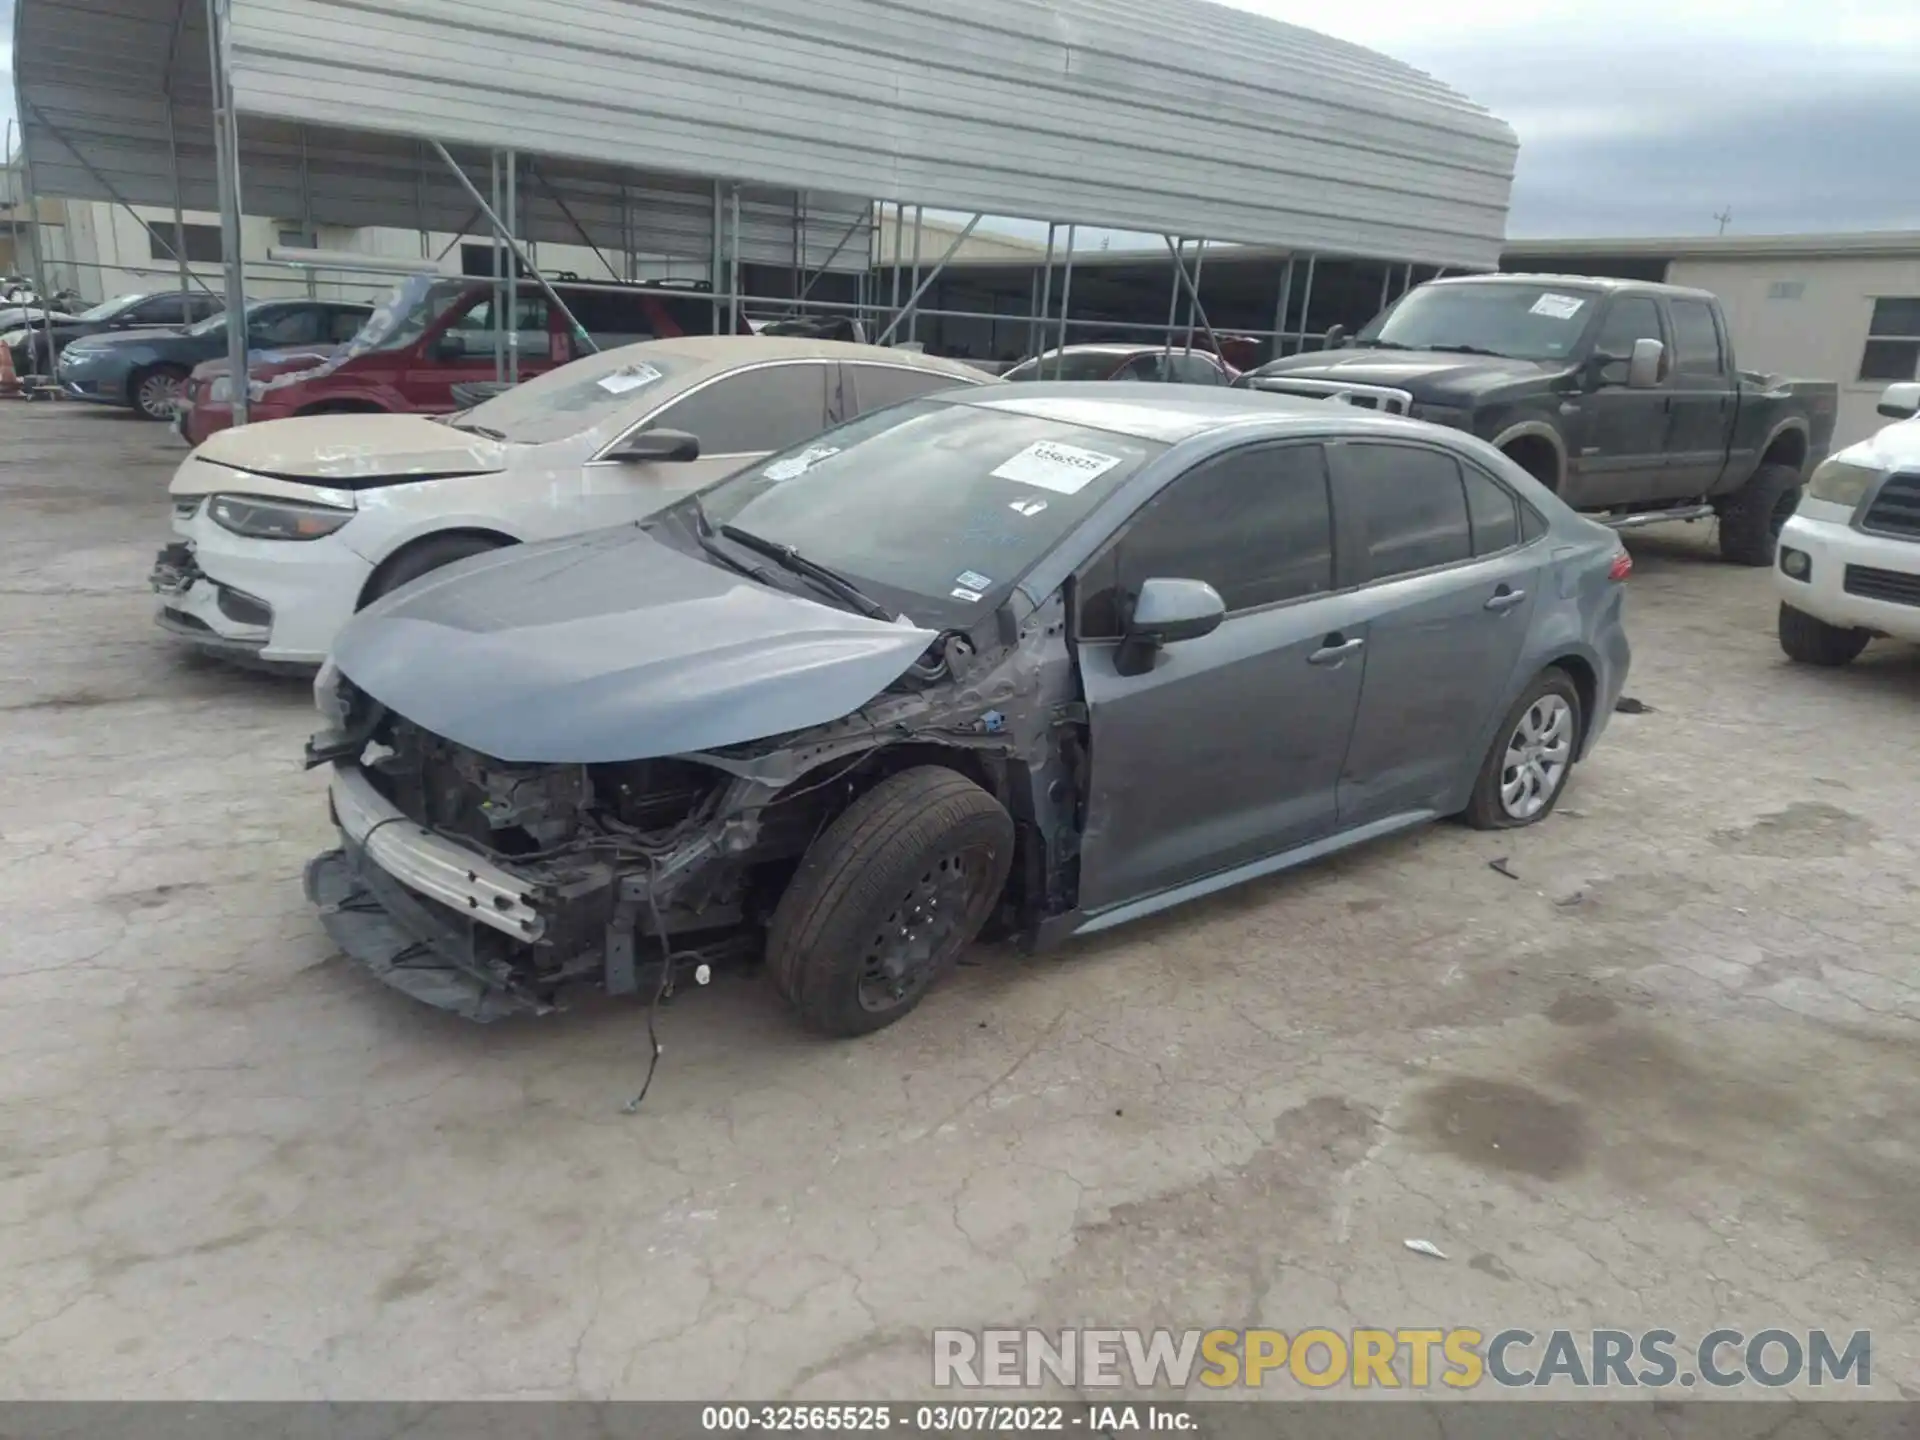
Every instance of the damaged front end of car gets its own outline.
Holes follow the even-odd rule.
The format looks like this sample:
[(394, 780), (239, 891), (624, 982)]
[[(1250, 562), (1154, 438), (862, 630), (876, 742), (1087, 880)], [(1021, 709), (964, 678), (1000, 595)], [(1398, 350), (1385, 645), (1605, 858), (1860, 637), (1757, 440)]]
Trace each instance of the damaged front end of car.
[(665, 993), (690, 980), (704, 984), (712, 966), (759, 958), (771, 913), (809, 846), (859, 794), (906, 765), (941, 764), (969, 776), (1000, 800), (1015, 821), (1016, 858), (998, 913), (1002, 928), (1024, 933), (1071, 903), (1084, 771), (1084, 722), (1055, 600), (1016, 625), (1002, 612), (1003, 641), (976, 650), (973, 636), (946, 633), (893, 683), (842, 718), (794, 732), (688, 753), (607, 763), (505, 763), (435, 734), (375, 701), (330, 664), (316, 687), (329, 727), (308, 742), (308, 765), (330, 767), (330, 806), (341, 843), (308, 863), (304, 885), (332, 941), (379, 979), (418, 1000), (481, 1021), (554, 1009), (574, 986), (620, 995)]

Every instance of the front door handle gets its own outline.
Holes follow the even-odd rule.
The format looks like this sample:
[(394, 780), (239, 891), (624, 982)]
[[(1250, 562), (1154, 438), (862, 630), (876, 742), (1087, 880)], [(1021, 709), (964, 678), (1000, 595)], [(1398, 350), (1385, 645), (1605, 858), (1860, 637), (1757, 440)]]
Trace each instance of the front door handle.
[(1326, 637), (1321, 648), (1308, 655), (1308, 663), (1316, 665), (1334, 665), (1363, 647), (1365, 642), (1363, 638), (1344, 639), (1337, 633)]
[(1523, 590), (1515, 590), (1503, 585), (1498, 588), (1493, 596), (1485, 602), (1484, 608), (1489, 611), (1503, 613), (1523, 603), (1527, 597), (1527, 592)]

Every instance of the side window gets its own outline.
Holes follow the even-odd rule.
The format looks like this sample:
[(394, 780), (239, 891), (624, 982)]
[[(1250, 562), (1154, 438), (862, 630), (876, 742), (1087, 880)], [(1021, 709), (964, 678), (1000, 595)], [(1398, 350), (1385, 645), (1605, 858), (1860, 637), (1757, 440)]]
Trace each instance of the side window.
[(1112, 378), (1117, 380), (1163, 382), (1169, 379), (1168, 358), (1163, 350), (1139, 354), (1129, 360)]
[(189, 296), (186, 305), (187, 318), (190, 322), (204, 319), (223, 312), (225, 308), (224, 300), (202, 293)]
[(1446, 454), (1415, 447), (1364, 442), (1347, 444), (1340, 450), (1343, 493), (1356, 514), (1370, 562), (1370, 576), (1376, 581), (1470, 558), (1473, 552), (1471, 527), (1458, 463)]
[[(1627, 376), (1627, 364), (1636, 341), (1642, 339), (1663, 340), (1658, 308), (1654, 301), (1644, 296), (1629, 296), (1616, 301), (1606, 316), (1596, 340), (1594, 353), (1610, 357), (1604, 377), (1608, 383), (1625, 384)], [(1663, 371), (1671, 368), (1671, 356), (1663, 360)]]
[(312, 307), (273, 312), (257, 319), (250, 328), (249, 342), (265, 346), (282, 346), (314, 343), (320, 339), (320, 312)]
[(646, 297), (607, 291), (577, 291), (563, 288), (559, 292), (568, 308), (597, 344), (604, 348), (656, 339), (656, 327)]
[(1519, 544), (1520, 529), (1517, 500), (1505, 487), (1472, 465), (1463, 463), (1460, 467), (1464, 482), (1471, 532), (1473, 553), (1477, 556), (1493, 554)]
[(176, 325), (188, 322), (189, 314), (184, 296), (176, 293), (156, 296), (142, 302), (136, 307), (131, 318), (136, 324), (151, 325)]
[[(488, 293), (464, 312), (443, 335), (444, 351), (450, 356), (457, 354), (470, 358), (490, 357), (493, 352), (493, 297)], [(548, 302), (543, 294), (520, 295), (514, 307), (514, 329), (508, 338), (523, 357), (545, 358), (549, 350), (547, 327)]]
[(849, 367), (853, 378), (855, 414), (862, 414), (924, 395), (956, 387), (967, 383), (947, 374), (878, 364), (856, 364)]
[(671, 404), (652, 421), (652, 427), (686, 430), (700, 438), (703, 456), (755, 454), (782, 449), (819, 433), (826, 425), (826, 362), (764, 366), (728, 375)]
[(1522, 502), (1520, 506), (1522, 537), (1523, 541), (1530, 542), (1539, 539), (1547, 533), (1548, 527), (1546, 520), (1532, 506)]
[(1719, 375), (1724, 368), (1719, 337), (1711, 308), (1703, 302), (1691, 300), (1672, 300), (1669, 306), (1675, 334), (1675, 371), (1680, 374), (1701, 375)]
[(1225, 377), (1217, 365), (1210, 360), (1198, 354), (1181, 354), (1172, 356), (1173, 379), (1183, 383), (1207, 385), (1220, 385), (1225, 383)]
[(1205, 462), (1166, 487), (1133, 518), (1110, 551), (1090, 568), (1084, 587), (1080, 626), (1082, 637), (1118, 635), (1123, 609), (1148, 578), (1197, 578), (1215, 586), (1230, 613), (1328, 591), (1333, 581), (1332, 517), (1324, 452), (1317, 444), (1243, 449)]
[(349, 310), (335, 310), (330, 313), (327, 338), (334, 343), (342, 343), (352, 340), (365, 324), (368, 317), (365, 313)]

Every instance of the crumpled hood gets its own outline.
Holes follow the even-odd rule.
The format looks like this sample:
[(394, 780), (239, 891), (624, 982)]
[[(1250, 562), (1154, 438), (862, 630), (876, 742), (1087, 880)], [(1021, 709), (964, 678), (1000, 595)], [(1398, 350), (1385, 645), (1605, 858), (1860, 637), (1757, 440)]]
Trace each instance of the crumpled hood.
[(362, 691), (431, 732), (499, 760), (526, 763), (596, 763), (653, 758), (732, 745), (832, 721), (852, 712), (895, 680), (937, 637), (932, 631), (870, 619), (767, 586), (664, 545), (635, 526), (506, 549), (436, 571), (358, 614), (337, 637), (332, 659)]
[(1385, 386), (1407, 390), (1417, 398), (1445, 403), (1556, 372), (1560, 367), (1528, 360), (1423, 351), (1356, 348), (1306, 353), (1272, 362), (1251, 373), (1243, 382), (1257, 388), (1260, 378), (1297, 378)]
[(505, 468), (506, 448), (498, 442), (416, 415), (349, 413), (290, 418), (218, 431), (196, 450), (196, 458), (217, 465), (284, 479), (303, 480), (350, 489), (357, 480), (397, 476), (443, 476), (491, 473)]

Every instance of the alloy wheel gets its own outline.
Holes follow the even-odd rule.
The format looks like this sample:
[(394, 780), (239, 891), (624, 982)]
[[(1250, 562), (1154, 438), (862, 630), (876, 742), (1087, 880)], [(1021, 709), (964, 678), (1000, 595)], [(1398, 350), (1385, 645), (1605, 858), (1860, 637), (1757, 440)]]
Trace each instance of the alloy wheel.
[(1574, 711), (1562, 695), (1550, 693), (1541, 696), (1523, 712), (1508, 740), (1503, 757), (1499, 791), (1502, 809), (1512, 820), (1523, 821), (1534, 819), (1550, 804), (1564, 780), (1573, 757)]
[(170, 373), (158, 372), (143, 378), (136, 391), (136, 403), (144, 414), (151, 418), (164, 420), (170, 417), (178, 405), (183, 389), (180, 377)]

